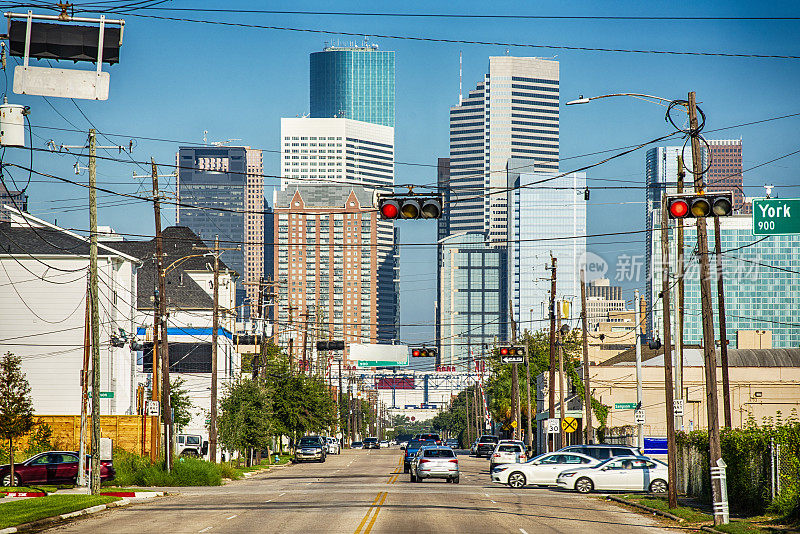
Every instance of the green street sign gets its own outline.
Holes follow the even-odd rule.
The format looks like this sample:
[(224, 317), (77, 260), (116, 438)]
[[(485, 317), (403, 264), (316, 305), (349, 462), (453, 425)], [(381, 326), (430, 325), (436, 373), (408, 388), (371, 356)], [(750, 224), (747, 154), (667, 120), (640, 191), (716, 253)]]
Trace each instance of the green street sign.
[(101, 391), (99, 395), (99, 396), (101, 399), (106, 398), (106, 399), (110, 398), (114, 398), (114, 392), (112, 391)]
[(395, 367), (408, 366), (408, 359), (404, 362), (390, 361), (384, 361), (356, 360), (356, 368), (386, 367)]
[(614, 404), (614, 408), (615, 410), (636, 409), (637, 403), (616, 403)]
[(773, 235), (800, 234), (800, 199), (753, 199), (752, 203), (753, 219), (752, 235)]

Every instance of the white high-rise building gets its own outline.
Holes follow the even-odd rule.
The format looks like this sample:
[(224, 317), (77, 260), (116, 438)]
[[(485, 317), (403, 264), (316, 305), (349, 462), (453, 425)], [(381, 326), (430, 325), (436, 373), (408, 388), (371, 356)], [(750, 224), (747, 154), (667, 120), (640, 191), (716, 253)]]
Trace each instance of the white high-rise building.
[(510, 158), (527, 158), (526, 168), (514, 169), (518, 172), (552, 172), (558, 170), (559, 150), (559, 62), (529, 57), (489, 57), (489, 73), (458, 105), (450, 109), (450, 171), (446, 184), (440, 183), (440, 188), (446, 192), (449, 209), (449, 223), (448, 234), (464, 231), (483, 231), (489, 241), (505, 241), (508, 233), (508, 220), (507, 197), (504, 193), (507, 182), (507, 164)]
[(304, 118), (281, 118), (281, 191), (286, 190), (289, 185), (325, 184), (330, 185), (361, 185), (365, 187), (389, 190), (394, 186), (394, 127), (343, 118)]
[[(572, 304), (571, 318), (579, 318), (580, 294), (580, 269), (586, 253), (586, 203), (584, 196), (586, 177), (584, 173), (573, 173), (561, 176), (556, 173), (522, 173), (517, 176), (510, 173), (509, 185), (516, 186), (508, 195), (509, 208), (508, 259), (508, 290), (520, 328), (537, 330), (547, 326), (550, 283), (550, 273), (545, 267), (550, 265), (551, 252), (557, 260), (557, 275), (556, 300), (569, 300)], [(554, 212), (554, 206), (558, 206), (558, 216)], [(517, 160), (508, 163), (513, 165)]]

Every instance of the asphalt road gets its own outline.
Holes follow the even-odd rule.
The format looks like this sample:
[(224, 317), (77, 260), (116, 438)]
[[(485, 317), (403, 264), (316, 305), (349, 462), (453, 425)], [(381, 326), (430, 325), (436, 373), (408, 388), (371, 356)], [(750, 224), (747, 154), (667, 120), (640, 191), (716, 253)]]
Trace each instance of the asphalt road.
[(100, 513), (50, 530), (59, 533), (194, 533), (307, 532), (361, 534), (389, 532), (482, 533), (504, 532), (521, 534), (550, 533), (666, 533), (656, 521), (613, 505), (596, 497), (540, 488), (516, 490), (489, 482), (488, 461), (460, 455), (461, 483), (457, 485), (441, 480), (430, 480), (415, 484), (409, 483), (409, 476), (402, 473), (402, 451), (394, 449), (348, 451), (338, 456), (330, 456), (324, 464), (311, 463), (277, 469), (220, 487), (175, 489), (182, 494), (155, 499), (150, 502)]

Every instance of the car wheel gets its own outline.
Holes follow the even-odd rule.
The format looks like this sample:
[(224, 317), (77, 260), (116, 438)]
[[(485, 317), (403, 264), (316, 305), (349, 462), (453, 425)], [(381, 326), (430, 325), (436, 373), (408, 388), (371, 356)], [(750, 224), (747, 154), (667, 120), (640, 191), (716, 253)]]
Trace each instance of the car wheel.
[(513, 488), (523, 488), (526, 484), (526, 478), (524, 474), (520, 472), (516, 471), (509, 475), (508, 480), (508, 485)]
[(576, 491), (580, 493), (588, 493), (592, 492), (594, 488), (593, 483), (589, 478), (585, 477), (581, 477), (576, 481), (575, 486)]
[(412, 473), (410, 475), (410, 482), (415, 483), (417, 482), (416, 476)]
[(404, 471), (402, 472), (407, 473), (411, 472), (410, 471), (410, 468), (408, 466), (404, 465)]
[(661, 479), (656, 479), (650, 484), (649, 491), (653, 493), (663, 494), (667, 492), (668, 487), (667, 482)]
[(453, 478), (452, 482), (455, 484), (459, 484), (460, 478), (460, 477), (456, 476), (458, 477)]
[(11, 483), (10, 473), (8, 473), (3, 477), (2, 484), (4, 487), (8, 487), (12, 486), (18, 487), (23, 486), (20, 477), (16, 473), (14, 476), (14, 484)]

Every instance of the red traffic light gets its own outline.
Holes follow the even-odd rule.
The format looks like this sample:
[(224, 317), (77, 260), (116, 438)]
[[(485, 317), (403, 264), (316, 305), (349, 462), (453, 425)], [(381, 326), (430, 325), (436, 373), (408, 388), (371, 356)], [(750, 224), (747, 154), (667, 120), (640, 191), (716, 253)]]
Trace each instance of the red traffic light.
[(689, 208), (688, 203), (684, 200), (678, 199), (672, 201), (669, 206), (669, 213), (672, 218), (684, 218), (688, 214)]
[(418, 349), (414, 349), (412, 352), (412, 356), (415, 357), (420, 357), (421, 353), (422, 352)]
[(399, 205), (396, 201), (388, 200), (382, 203), (380, 207), (380, 211), (382, 218), (387, 219), (396, 219), (400, 213), (400, 209)]
[(509, 349), (504, 347), (500, 349), (500, 354), (503, 355), (507, 355), (509, 353)]

